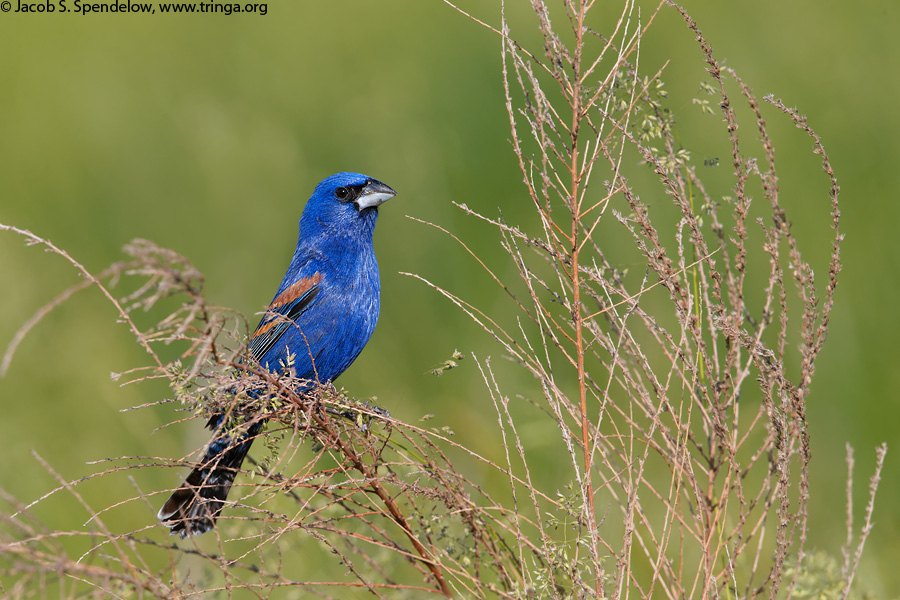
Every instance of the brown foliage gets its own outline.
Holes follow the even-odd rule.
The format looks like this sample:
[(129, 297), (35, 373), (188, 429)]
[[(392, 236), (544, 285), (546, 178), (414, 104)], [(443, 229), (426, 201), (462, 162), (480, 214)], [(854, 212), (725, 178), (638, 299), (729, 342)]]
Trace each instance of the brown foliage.
[[(448, 232), (509, 296), (515, 315), (486, 313), (454, 292), (421, 279), (472, 316), (534, 380), (532, 403), (542, 412), (547, 435), (557, 438), (560, 489), (543, 489), (531, 472), (537, 451), (522, 438), (511, 400), (488, 359), (477, 361), (496, 415), (506, 461), (498, 465), (433, 430), (392, 419), (325, 386), (299, 397), (290, 377), (265, 373), (246, 355), (244, 318), (204, 302), (201, 275), (182, 257), (139, 240), (127, 248), (133, 258), (95, 277), (47, 241), (22, 230), (14, 230), (66, 257), (106, 294), (155, 363), (127, 378), (168, 377), (176, 397), (197, 416), (224, 409), (271, 420), (266, 438), (287, 440), (278, 458), (262, 461), (217, 528), (219, 552), (156, 541), (148, 532), (114, 533), (103, 524), (104, 508), (92, 508), (88, 532), (44, 531), (27, 508), (10, 499), (0, 546), (7, 563), (3, 575), (14, 598), (58, 576), (60, 590), (111, 589), (161, 597), (185, 597), (214, 589), (266, 597), (285, 587), (342, 597), (355, 588), (380, 598), (434, 593), (450, 597), (554, 598), (695, 598), (792, 596), (807, 548), (810, 449), (806, 414), (816, 358), (825, 343), (840, 268), (839, 187), (820, 140), (798, 112), (771, 98), (764, 99), (811, 137), (831, 188), (822, 205), (832, 215), (833, 241), (823, 294), (794, 234), (779, 192), (773, 145), (759, 100), (733, 70), (721, 67), (704, 35), (682, 8), (673, 5), (696, 37), (710, 77), (700, 104), (721, 117), (712, 126), (729, 141), (729, 188), (708, 184), (679, 143), (659, 73), (642, 75), (639, 56), (645, 33), (668, 3), (662, 1), (643, 24), (630, 1), (606, 34), (587, 27), (594, 2), (566, 0), (554, 25), (548, 3), (531, 0), (543, 45), (538, 53), (516, 42), (505, 17), (494, 31), (503, 44), (503, 78), (511, 135), (533, 221), (515, 225), (459, 205), (461, 211), (493, 225), (519, 280), (506, 281), (458, 236)], [(284, 541), (306, 533), (347, 568), (343, 580), (294, 581), (284, 563)], [(855, 549), (850, 508), (842, 580), (847, 598), (870, 524), (874, 497), (885, 449), (880, 450), (865, 523)], [(467, 456), (509, 481), (501, 498), (455, 468), (451, 456)], [(174, 294), (185, 300), (179, 309), (151, 328), (138, 328), (130, 315)], [(124, 299), (114, 297), (111, 283), (129, 274), (145, 282)], [(178, 565), (189, 562), (218, 573), (215, 584), (205, 587)], [(92, 545), (82, 558), (70, 557), (62, 538), (86, 535)], [(736, 104), (744, 105), (754, 120), (754, 141), (741, 135)], [(234, 391), (243, 385), (264, 386), (270, 392), (262, 406)], [(173, 343), (184, 349), (176, 362), (159, 359), (155, 347)], [(151, 549), (165, 552), (164, 567), (152, 566), (142, 556)], [(316, 450), (311, 459), (293, 460), (304, 440)], [(635, 191), (649, 180), (655, 195), (649, 202)], [(183, 466), (191, 463), (150, 458), (141, 464)], [(88, 588), (66, 587), (63, 576), (87, 583)], [(78, 494), (71, 482), (60, 481), (60, 489)], [(133, 466), (115, 466), (95, 477)]]

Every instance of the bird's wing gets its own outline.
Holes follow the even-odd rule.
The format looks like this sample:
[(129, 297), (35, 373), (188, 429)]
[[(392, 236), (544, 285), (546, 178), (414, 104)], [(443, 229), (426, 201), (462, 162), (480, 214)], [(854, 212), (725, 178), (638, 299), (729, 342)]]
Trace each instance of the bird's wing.
[(320, 285), (323, 275), (317, 272), (311, 276), (303, 278), (291, 285), (278, 295), (272, 302), (249, 341), (249, 348), (254, 357), (261, 362), (266, 355), (289, 328), (295, 325), (297, 319), (309, 306), (320, 290)]

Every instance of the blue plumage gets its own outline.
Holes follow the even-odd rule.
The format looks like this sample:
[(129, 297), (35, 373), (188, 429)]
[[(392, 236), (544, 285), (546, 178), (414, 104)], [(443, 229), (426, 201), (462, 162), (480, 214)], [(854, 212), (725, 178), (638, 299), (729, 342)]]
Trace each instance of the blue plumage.
[[(320, 182), (306, 205), (300, 219), (298, 244), (284, 279), (250, 340), (250, 351), (263, 367), (277, 373), (289, 364), (297, 377), (325, 383), (335, 380), (358, 356), (374, 331), (378, 319), (380, 303), (380, 279), (373, 246), (373, 234), (379, 205), (396, 194), (392, 189), (379, 181), (357, 173), (338, 173)], [(214, 437), (199, 465), (160, 510), (158, 516), (171, 531), (184, 537), (204, 533), (213, 527), (236, 474), (262, 424), (256, 422), (245, 434)], [(208, 423), (215, 430), (222, 424), (223, 415), (216, 415)]]

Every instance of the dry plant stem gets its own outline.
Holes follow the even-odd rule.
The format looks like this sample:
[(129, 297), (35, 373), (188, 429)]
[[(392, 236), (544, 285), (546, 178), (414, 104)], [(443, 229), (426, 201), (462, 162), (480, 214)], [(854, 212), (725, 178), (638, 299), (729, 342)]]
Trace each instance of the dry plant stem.
[(842, 550), (842, 556), (843, 560), (841, 574), (843, 581), (850, 581), (851, 559), (851, 549), (853, 538), (853, 472), (855, 464), (853, 449), (848, 442), (845, 446), (846, 454), (847, 475), (846, 490), (846, 540)]
[[(0, 377), (5, 373), (18, 345), (27, 333), (40, 319), (73, 294), (91, 284), (96, 285), (117, 310), (120, 318), (124, 321), (135, 336), (138, 342), (148, 353), (159, 367), (163, 366), (162, 362), (150, 346), (119, 301), (100, 283), (100, 279), (91, 274), (87, 269), (67, 253), (48, 240), (34, 234), (28, 230), (0, 223), (0, 231), (10, 231), (24, 237), (28, 245), (42, 245), (49, 251), (62, 257), (73, 266), (85, 277), (86, 281), (72, 287), (46, 306), (39, 310), (17, 333), (5, 352), (0, 370)], [(122, 266), (118, 265), (104, 271), (103, 276), (118, 274), (123, 270)]]
[(582, 493), (586, 501), (586, 521), (591, 539), (591, 559), (595, 566), (595, 577), (596, 593), (599, 598), (604, 595), (599, 547), (599, 535), (597, 526), (593, 480), (591, 429), (587, 406), (586, 377), (584, 358), (585, 351), (584, 326), (582, 311), (579, 259), (580, 242), (579, 237), (581, 205), (579, 201), (581, 180), (579, 170), (579, 134), (581, 122), (581, 51), (583, 44), (585, 2), (581, 1), (578, 7), (575, 50), (572, 66), (575, 76), (572, 104), (571, 149), (570, 169), (571, 183), (569, 199), (571, 215), (570, 250), (570, 259), (573, 296), (572, 304), (574, 308), (575, 347), (581, 417), (581, 442), (584, 459), (584, 481), (582, 485)]
[[(876, 451), (876, 460), (875, 471), (870, 479), (869, 488), (869, 498), (866, 508), (864, 524), (860, 532), (859, 539), (853, 556), (852, 565), (849, 561), (849, 556), (851, 551), (850, 544), (852, 537), (852, 519), (848, 516), (848, 535), (847, 544), (844, 550), (845, 561), (844, 582), (841, 598), (845, 600), (849, 597), (852, 584), (854, 580), (866, 541), (873, 527), (872, 518), (876, 493), (881, 479), (881, 474), (887, 451), (887, 444), (882, 444)], [(848, 470), (852, 470), (853, 463), (852, 454), (848, 449)], [(848, 515), (852, 508), (848, 490)], [(851, 484), (851, 478), (848, 473), (848, 488)]]

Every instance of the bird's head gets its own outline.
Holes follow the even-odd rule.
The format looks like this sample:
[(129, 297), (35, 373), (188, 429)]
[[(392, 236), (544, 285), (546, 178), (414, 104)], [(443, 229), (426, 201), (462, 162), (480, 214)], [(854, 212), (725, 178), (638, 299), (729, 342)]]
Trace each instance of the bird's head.
[(371, 231), (377, 217), (377, 206), (396, 195), (395, 191), (383, 183), (363, 174), (344, 172), (329, 176), (317, 185), (305, 208), (300, 222), (301, 234), (337, 228), (350, 232), (360, 229)]

